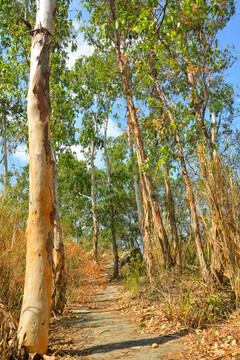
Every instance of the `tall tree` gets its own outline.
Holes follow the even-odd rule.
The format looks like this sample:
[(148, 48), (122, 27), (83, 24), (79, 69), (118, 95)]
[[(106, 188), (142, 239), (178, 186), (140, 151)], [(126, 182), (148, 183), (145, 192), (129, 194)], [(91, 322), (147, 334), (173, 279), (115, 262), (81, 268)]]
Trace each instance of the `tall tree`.
[(109, 222), (111, 230), (112, 238), (112, 243), (114, 258), (114, 267), (113, 278), (117, 278), (118, 276), (118, 253), (116, 237), (115, 220), (114, 214), (114, 210), (112, 198), (112, 189), (111, 174), (111, 170), (108, 153), (107, 144), (107, 132), (109, 116), (109, 108), (108, 106), (104, 129), (104, 151), (106, 164), (107, 172), (108, 191), (109, 207)]
[(121, 46), (124, 47), (124, 42), (126, 42), (126, 38), (121, 39), (120, 33), (117, 27), (117, 22), (119, 22), (115, 1), (111, 0), (109, 2), (109, 13), (113, 30), (116, 59), (119, 71), (121, 75), (124, 94), (126, 99), (129, 117), (128, 122), (133, 128), (134, 137), (137, 155), (139, 169), (142, 174), (141, 178), (143, 179), (144, 183), (142, 188), (145, 186), (149, 198), (153, 218), (153, 222), (155, 226), (157, 235), (160, 245), (165, 266), (168, 267), (172, 264), (172, 260), (168, 238), (165, 229), (162, 216), (157, 199), (157, 196), (153, 184), (152, 178), (150, 173), (143, 169), (146, 165), (146, 158), (138, 120), (137, 112), (134, 100), (134, 95), (130, 62), (128, 55), (121, 50)]
[(52, 280), (52, 260), (54, 213), (53, 165), (54, 160), (52, 153), (50, 133), (50, 121), (49, 104), (50, 50), (54, 29), (55, 0), (38, 0), (37, 5), (35, 29), (31, 30), (32, 38), (30, 79), (28, 97), (29, 152), (30, 192), (28, 225), (27, 234), (27, 262), (23, 302), (19, 325), (18, 335), (19, 345), (24, 345), (29, 352), (45, 353), (47, 349), (47, 343), (51, 304)]

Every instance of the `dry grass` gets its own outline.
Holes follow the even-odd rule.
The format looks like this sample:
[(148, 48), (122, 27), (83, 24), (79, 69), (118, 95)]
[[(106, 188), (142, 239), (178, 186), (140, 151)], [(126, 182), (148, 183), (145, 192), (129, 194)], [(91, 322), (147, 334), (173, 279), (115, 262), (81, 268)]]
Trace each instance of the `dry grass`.
[(25, 222), (21, 218), (19, 204), (14, 204), (7, 200), (7, 194), (0, 199), (0, 278), (2, 279), (0, 289), (0, 299), (8, 308), (11, 311), (17, 316), (18, 316), (22, 298), (24, 282), (25, 266)]
[[(206, 159), (205, 162), (207, 177), (202, 179), (199, 186), (198, 199), (198, 207), (201, 214), (201, 218), (205, 233), (206, 242), (208, 249), (208, 261), (213, 274), (216, 279), (216, 274), (220, 274), (220, 283), (224, 283), (227, 278), (236, 295), (236, 300), (238, 300), (240, 288), (239, 278), (240, 264), (240, 193), (239, 180), (236, 174), (232, 172), (230, 166), (224, 165), (218, 158), (214, 161)], [(200, 211), (201, 208), (205, 210)]]
[(13, 320), (19, 318), (24, 285), (25, 263), (25, 222), (21, 217), (21, 210), (18, 204), (14, 203), (10, 200), (10, 194), (6, 193), (0, 198), (0, 276), (1, 280), (0, 291), (0, 322), (1, 326), (0, 331), (0, 358), (4, 359), (7, 355), (10, 348), (8, 342), (9, 338), (16, 339), (17, 322)]
[[(126, 296), (127, 302), (123, 305), (131, 312), (133, 303), (141, 323), (146, 321), (143, 326), (150, 329), (158, 327), (163, 334), (171, 328), (179, 329), (188, 328), (203, 328), (229, 317), (235, 307), (234, 295), (231, 289), (227, 288), (223, 291), (203, 283), (200, 274), (193, 275), (190, 271), (184, 271), (181, 275), (174, 269), (170, 272), (162, 272), (157, 275), (157, 281), (151, 285), (145, 281), (145, 285), (143, 280), (139, 281), (140, 285), (137, 290), (135, 282), (132, 290), (128, 281), (127, 285), (131, 292)], [(129, 296), (134, 302), (129, 301)], [(157, 314), (154, 312), (157, 308)]]

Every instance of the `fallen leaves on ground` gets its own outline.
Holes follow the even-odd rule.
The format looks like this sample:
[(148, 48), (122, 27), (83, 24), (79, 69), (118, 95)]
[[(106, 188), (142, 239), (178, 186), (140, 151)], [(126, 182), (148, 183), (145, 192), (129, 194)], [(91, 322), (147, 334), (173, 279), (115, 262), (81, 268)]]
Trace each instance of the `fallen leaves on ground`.
[(187, 335), (180, 337), (178, 341), (186, 345), (186, 351), (174, 354), (174, 359), (195, 360), (218, 360), (222, 359), (225, 360), (230, 359), (235, 360), (240, 359), (240, 342), (239, 338), (240, 330), (240, 310), (234, 311), (228, 319), (216, 324), (210, 325), (204, 329), (194, 329), (178, 322), (174, 321), (169, 321), (166, 316), (164, 305), (158, 302), (149, 302), (142, 298), (134, 297), (131, 293), (126, 291), (126, 289), (120, 288), (121, 295), (118, 303), (115, 308), (121, 311), (122, 316), (130, 317), (132, 322), (139, 325), (139, 331), (143, 333), (147, 332), (156, 334), (160, 336), (168, 335), (172, 335), (183, 332), (187, 332)]

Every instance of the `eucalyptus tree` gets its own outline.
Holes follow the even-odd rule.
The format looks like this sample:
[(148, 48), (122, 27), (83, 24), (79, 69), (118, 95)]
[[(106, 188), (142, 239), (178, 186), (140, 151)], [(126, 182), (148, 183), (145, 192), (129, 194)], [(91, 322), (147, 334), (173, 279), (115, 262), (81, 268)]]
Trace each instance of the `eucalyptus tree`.
[(57, 0), (57, 9), (58, 15), (55, 27), (55, 35), (52, 46), (51, 59), (50, 99), (51, 103), (51, 135), (53, 146), (54, 162), (55, 160), (54, 171), (54, 204), (55, 208), (54, 229), (54, 242), (53, 263), (54, 285), (52, 297), (52, 306), (55, 311), (62, 312), (64, 308), (66, 300), (66, 285), (65, 262), (64, 248), (62, 230), (58, 210), (58, 197), (57, 182), (58, 160), (60, 154), (72, 145), (76, 144), (75, 136), (76, 132), (75, 124), (76, 108), (74, 98), (71, 93), (72, 72), (67, 67), (68, 56), (67, 45), (71, 45), (73, 50), (75, 47), (75, 40), (76, 34), (71, 20), (68, 19), (68, 13), (70, 1)]
[(105, 123), (104, 126), (104, 152), (106, 165), (107, 175), (108, 190), (109, 208), (109, 222), (111, 230), (112, 240), (112, 244), (114, 257), (114, 261), (113, 278), (117, 278), (119, 274), (118, 269), (118, 253), (116, 236), (115, 219), (115, 211), (113, 206), (112, 191), (111, 170), (111, 165), (109, 159), (108, 151), (107, 146), (107, 132), (109, 117), (109, 106), (108, 106)]
[(36, 23), (35, 29), (31, 29), (32, 38), (30, 79), (28, 97), (29, 144), (30, 199), (29, 206), (29, 214), (27, 234), (27, 261), (24, 294), (18, 332), (19, 346), (24, 345), (28, 352), (46, 353), (51, 304), (52, 276), (52, 257), (54, 214), (53, 168), (53, 159), (50, 134), (49, 84), (50, 70), (49, 62), (50, 58), (50, 50), (54, 29), (55, 1), (42, 0), (37, 2)]
[[(139, 246), (139, 239), (141, 235), (138, 220), (138, 215), (135, 197), (134, 181), (133, 181), (131, 160), (129, 156), (128, 145), (126, 133), (115, 138), (111, 137), (107, 138), (107, 149), (111, 173), (111, 198), (114, 211), (114, 226), (116, 233), (117, 245), (125, 249)], [(111, 241), (112, 235), (111, 230), (109, 227), (109, 198), (105, 195), (108, 194), (108, 189), (106, 189), (106, 181), (104, 178), (99, 185), (99, 193), (100, 197), (99, 202), (99, 210), (101, 223), (102, 227), (101, 232), (101, 239), (105, 238)], [(107, 178), (107, 174), (105, 172), (105, 178)]]
[[(133, 3), (133, 2), (113, 1), (109, 1), (109, 3), (102, 6), (97, 2), (88, 1), (84, 4), (91, 14), (91, 24), (86, 33), (87, 38), (92, 40), (99, 47), (103, 41), (104, 46), (112, 46), (113, 43), (116, 57), (116, 62), (122, 82), (123, 94), (126, 100), (129, 115), (128, 120), (129, 125), (133, 126), (133, 132), (137, 155), (139, 170), (141, 173), (141, 179), (144, 183), (142, 189), (146, 188), (147, 195), (150, 200), (150, 204), (153, 220), (155, 227), (165, 266), (170, 266), (172, 262), (168, 238), (165, 230), (162, 217), (152, 179), (149, 171), (146, 171), (147, 167), (146, 158), (141, 135), (137, 111), (134, 99), (133, 77), (131, 60), (128, 55), (128, 37), (132, 36), (130, 28), (133, 28), (134, 23), (141, 13), (141, 8), (144, 6), (142, 2)], [(149, 7), (154, 10), (154, 4), (150, 1)]]
[[(221, 249), (218, 245), (221, 237), (219, 230), (216, 229), (217, 213), (212, 195), (215, 191), (210, 185), (216, 182), (213, 179), (215, 170), (211, 169), (211, 165), (215, 168), (219, 159), (217, 152), (215, 133), (216, 127), (216, 117), (214, 112), (214, 108), (211, 104), (217, 96), (217, 90), (215, 87), (216, 95), (211, 84), (216, 84), (216, 80), (223, 76), (225, 70), (232, 63), (232, 57), (227, 49), (222, 51), (218, 48), (217, 35), (220, 29), (224, 27), (234, 11), (234, 1), (230, 1), (225, 3), (208, 1), (195, 4), (193, 1), (182, 5), (180, 10), (181, 17), (178, 16), (179, 8), (179, 4), (171, 2), (171, 11), (173, 19), (172, 23), (175, 23), (175, 34), (178, 40), (171, 41), (166, 34), (166, 39), (169, 44), (175, 60), (170, 67), (172, 71), (169, 79), (176, 83), (181, 79), (181, 93), (186, 105), (181, 109), (186, 112), (188, 108), (188, 114), (184, 117), (180, 115), (183, 123), (187, 126), (179, 132), (179, 139), (178, 146), (186, 142), (180, 138), (190, 129), (193, 135), (195, 145), (198, 150), (198, 166), (200, 171), (199, 176), (208, 194), (207, 206), (212, 215), (212, 238), (210, 241), (212, 248), (211, 271), (219, 283), (223, 280), (223, 263)], [(192, 210), (193, 221), (196, 232), (196, 240), (200, 233), (199, 222), (196, 207), (196, 200), (188, 180), (186, 183), (189, 195), (192, 193), (190, 203)], [(197, 243), (199, 255), (200, 255), (202, 244)], [(176, 78), (176, 73), (177, 69), (182, 69), (181, 73)], [(213, 158), (213, 163), (209, 166), (209, 159)], [(220, 117), (217, 126), (224, 126), (220, 122)], [(179, 151), (180, 158), (184, 151)], [(195, 16), (190, 16), (192, 10)], [(212, 120), (208, 121), (211, 113)], [(181, 26), (176, 26), (177, 21)], [(179, 106), (177, 112), (181, 112)], [(170, 24), (165, 26), (169, 28)]]
[(110, 60), (110, 56), (103, 58), (96, 52), (91, 56), (86, 58), (82, 57), (76, 62), (74, 70), (74, 91), (76, 95), (76, 100), (79, 110), (82, 115), (82, 128), (80, 136), (81, 145), (85, 148), (90, 147), (90, 158), (92, 177), (92, 188), (91, 192), (92, 202), (93, 226), (93, 245), (94, 261), (98, 261), (97, 251), (98, 243), (98, 219), (96, 197), (95, 174), (95, 166), (94, 161), (96, 154), (96, 149), (102, 147), (103, 143), (103, 139), (100, 130), (106, 115), (106, 111), (109, 107), (113, 97), (111, 87), (112, 89), (111, 78), (106, 75), (113, 70), (113, 66)]

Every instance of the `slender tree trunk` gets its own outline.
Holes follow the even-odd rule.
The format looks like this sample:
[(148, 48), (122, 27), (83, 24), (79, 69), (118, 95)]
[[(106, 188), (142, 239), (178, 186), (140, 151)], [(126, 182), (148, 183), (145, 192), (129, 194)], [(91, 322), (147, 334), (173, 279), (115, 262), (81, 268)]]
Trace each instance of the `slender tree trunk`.
[(6, 114), (3, 114), (2, 128), (3, 134), (2, 146), (3, 158), (3, 181), (4, 189), (6, 189), (8, 185), (8, 167), (7, 150), (7, 141), (6, 137), (7, 127), (7, 119)]
[[(139, 224), (140, 226), (143, 251), (143, 258), (146, 262), (148, 275), (150, 282), (152, 281), (152, 263), (151, 240), (151, 211), (148, 200), (144, 182), (141, 170), (139, 173), (140, 178), (140, 182), (139, 184), (138, 173), (134, 158), (133, 147), (130, 128), (130, 124), (127, 128), (128, 140), (131, 160), (132, 162), (133, 176), (135, 189), (135, 193), (138, 211)], [(142, 196), (140, 195), (142, 191)]]
[(27, 20), (28, 16), (29, 1), (30, 0), (24, 0), (24, 19)]
[(197, 212), (194, 193), (193, 193), (191, 184), (186, 166), (181, 144), (180, 141), (179, 136), (176, 136), (176, 139), (178, 148), (181, 167), (182, 172), (187, 192), (187, 196), (189, 203), (193, 222), (193, 226), (195, 238), (195, 242), (197, 250), (202, 276), (205, 282), (209, 282), (209, 272), (207, 268), (204, 252), (203, 247), (202, 240)]
[(143, 257), (146, 262), (147, 266), (147, 271), (150, 282), (152, 282), (152, 276), (153, 264), (152, 260), (153, 256), (152, 257), (151, 238), (151, 210), (148, 199), (147, 194), (145, 187), (144, 180), (143, 182), (141, 171), (140, 174), (140, 178), (142, 185), (142, 192), (144, 208), (144, 215), (142, 223), (143, 223)]
[[(114, 30), (116, 59), (117, 60), (118, 68), (122, 78), (123, 87), (126, 99), (129, 116), (128, 120), (128, 124), (133, 127), (134, 138), (136, 149), (139, 169), (142, 171), (143, 178), (150, 203), (152, 212), (153, 220), (161, 249), (165, 267), (171, 266), (172, 262), (169, 243), (167, 235), (164, 226), (162, 218), (160, 211), (156, 193), (153, 186), (152, 178), (149, 172), (145, 171), (143, 173), (142, 169), (147, 167), (143, 146), (136, 110), (133, 99), (133, 92), (131, 76), (131, 71), (128, 59), (124, 60), (121, 52), (120, 45), (120, 36), (118, 30)], [(114, 0), (110, 0), (110, 14), (112, 21), (116, 21), (117, 17), (116, 13), (115, 2)]]
[[(201, 270), (202, 276), (205, 282), (208, 282), (209, 278), (209, 272), (207, 268), (203, 247), (202, 240), (197, 212), (194, 193), (193, 192), (186, 165), (182, 147), (179, 135), (176, 127), (175, 137), (179, 154), (179, 158), (184, 181), (186, 187), (187, 195), (190, 207), (192, 220), (193, 220), (193, 225), (195, 238), (195, 242)], [(166, 103), (166, 97), (162, 93), (157, 84), (156, 88), (158, 96), (162, 103)], [(172, 114), (167, 105), (166, 108), (169, 118), (173, 125), (177, 126)]]
[[(224, 269), (223, 262), (224, 264), (222, 250), (218, 245), (219, 241), (219, 231), (216, 224), (217, 215), (215, 211), (215, 207), (211, 200), (211, 205), (212, 209), (211, 210), (214, 215), (213, 214), (212, 229), (212, 241), (211, 264), (211, 271), (215, 277), (218, 283), (222, 285), (224, 277)], [(215, 146), (216, 142), (216, 124), (217, 122), (216, 117), (214, 112), (212, 110), (211, 114), (213, 127), (212, 125), (212, 128), (211, 139), (213, 146), (212, 159), (214, 167), (218, 167), (218, 158), (217, 151)], [(211, 184), (215, 184), (214, 174), (212, 169), (210, 176), (211, 176)]]
[(94, 124), (94, 136), (91, 142), (91, 173), (92, 171), (91, 180), (91, 191), (92, 205), (93, 223), (93, 227), (94, 231), (93, 236), (93, 257), (95, 262), (98, 262), (98, 225), (97, 212), (96, 199), (95, 178), (95, 168), (94, 164), (95, 154), (95, 137), (97, 130), (97, 116), (94, 116), (93, 120)]
[(163, 172), (164, 176), (165, 188), (168, 200), (169, 212), (170, 223), (172, 236), (174, 255), (174, 261), (176, 261), (178, 266), (181, 266), (181, 249), (178, 235), (176, 222), (175, 211), (175, 205), (171, 189), (171, 184), (169, 178), (169, 171), (164, 161), (163, 164)]
[(107, 137), (108, 118), (108, 114), (107, 116), (104, 131), (104, 149), (106, 164), (107, 170), (108, 186), (108, 190), (109, 210), (109, 219), (112, 236), (112, 242), (114, 258), (114, 269), (113, 278), (117, 278), (118, 276), (118, 252), (116, 238), (116, 234), (114, 216), (114, 209), (112, 199), (112, 191), (111, 178), (111, 174), (109, 160), (106, 141)]
[(55, 208), (54, 227), (54, 237), (53, 260), (53, 273), (54, 279), (53, 284), (54, 284), (53, 288), (52, 299), (52, 306), (55, 311), (62, 313), (64, 309), (66, 301), (66, 283), (65, 262), (64, 247), (62, 234), (62, 230), (59, 217), (58, 208), (58, 203), (57, 180), (57, 170), (56, 155), (54, 154), (55, 161), (53, 181), (54, 191), (54, 204)]
[(128, 144), (129, 146), (130, 156), (132, 164), (132, 168), (134, 184), (135, 194), (137, 207), (138, 217), (139, 224), (141, 233), (141, 241), (140, 246), (143, 246), (144, 230), (143, 220), (144, 218), (143, 207), (143, 203), (141, 194), (140, 181), (139, 183), (138, 173), (136, 165), (134, 158), (133, 147), (131, 133), (130, 126), (127, 126)]
[(49, 115), (49, 87), (50, 65), (49, 67), (51, 41), (54, 28), (55, 0), (42, 0), (37, 2), (37, 18), (36, 29), (33, 33), (31, 52), (31, 61), (30, 80), (28, 96), (29, 153), (30, 192), (28, 225), (27, 232), (27, 258), (25, 284), (23, 302), (19, 325), (18, 334), (19, 346), (24, 345), (29, 352), (36, 352), (43, 354), (46, 352), (51, 305), (52, 283), (52, 256), (54, 229), (54, 200), (53, 177), (53, 158), (51, 145)]

